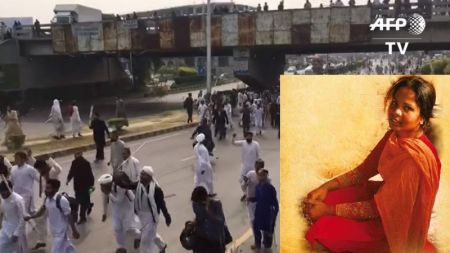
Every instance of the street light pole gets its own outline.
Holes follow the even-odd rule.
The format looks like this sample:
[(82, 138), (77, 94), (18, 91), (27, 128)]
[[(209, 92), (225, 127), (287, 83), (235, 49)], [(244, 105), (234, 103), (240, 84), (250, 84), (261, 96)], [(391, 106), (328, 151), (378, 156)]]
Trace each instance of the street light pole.
[(211, 94), (211, 4), (211, 0), (207, 0), (207, 24), (206, 29), (207, 57), (207, 67), (206, 65), (207, 71), (207, 81), (206, 79), (207, 87), (207, 93)]

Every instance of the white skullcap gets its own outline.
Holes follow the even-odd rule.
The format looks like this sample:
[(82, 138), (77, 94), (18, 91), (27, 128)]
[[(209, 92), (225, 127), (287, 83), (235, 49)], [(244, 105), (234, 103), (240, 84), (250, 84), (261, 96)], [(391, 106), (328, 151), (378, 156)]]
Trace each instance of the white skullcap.
[(111, 174), (105, 174), (101, 176), (98, 180), (98, 181), (101, 185), (108, 184), (113, 182), (113, 178)]
[(150, 166), (144, 166), (142, 170), (142, 171), (150, 176), (153, 176), (154, 172), (153, 168)]
[(198, 134), (196, 137), (196, 141), (199, 143), (203, 142), (205, 139), (205, 135), (202, 133)]

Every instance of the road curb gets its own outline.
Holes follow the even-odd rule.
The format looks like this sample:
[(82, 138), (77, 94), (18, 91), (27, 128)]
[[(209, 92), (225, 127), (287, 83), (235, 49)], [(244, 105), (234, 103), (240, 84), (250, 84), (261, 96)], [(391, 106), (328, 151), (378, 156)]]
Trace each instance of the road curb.
[[(120, 138), (125, 141), (132, 141), (164, 134), (177, 131), (186, 129), (191, 128), (198, 125), (197, 121), (192, 123), (186, 124), (162, 129), (132, 134), (121, 136)], [(42, 158), (47, 156), (56, 157), (66, 156), (67, 155), (78, 152), (83, 152), (91, 150), (96, 148), (94, 143), (85, 145), (57, 150), (41, 154), (35, 156), (36, 159)], [(111, 145), (109, 140), (108, 140), (105, 146)]]

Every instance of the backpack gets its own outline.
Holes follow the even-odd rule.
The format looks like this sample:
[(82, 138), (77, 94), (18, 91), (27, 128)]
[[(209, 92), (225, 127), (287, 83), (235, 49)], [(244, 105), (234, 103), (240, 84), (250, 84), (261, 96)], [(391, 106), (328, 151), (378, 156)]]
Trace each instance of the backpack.
[(65, 197), (69, 202), (69, 203), (71, 210), (71, 214), (75, 222), (78, 218), (78, 210), (79, 204), (77, 200), (73, 197), (69, 196), (66, 192), (62, 192), (62, 193), (57, 194), (56, 199), (56, 206), (60, 212), (64, 215), (63, 211), (61, 207), (61, 197)]

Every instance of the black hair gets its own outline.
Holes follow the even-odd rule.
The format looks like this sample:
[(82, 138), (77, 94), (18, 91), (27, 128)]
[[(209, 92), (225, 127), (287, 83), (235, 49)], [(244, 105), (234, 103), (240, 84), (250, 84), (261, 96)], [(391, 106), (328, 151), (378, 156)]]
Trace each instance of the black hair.
[[(13, 186), (11, 182), (12, 181), (7, 180), (6, 182), (4, 181), (3, 180), (0, 184), (0, 191), (9, 191), (10, 188), (11, 190)], [(9, 190), (7, 186), (7, 185), (9, 186)], [(7, 182), (7, 184), (5, 183)]]
[(415, 92), (416, 98), (416, 102), (420, 109), (420, 114), (424, 121), (422, 128), (425, 129), (430, 127), (430, 119), (433, 118), (433, 109), (435, 105), (436, 99), (436, 94), (434, 86), (431, 82), (425, 80), (421, 77), (412, 75), (403, 76), (394, 82), (387, 92), (384, 100), (385, 104), (385, 108), (387, 108), (395, 97), (395, 96), (399, 89), (405, 87), (409, 88)]
[(28, 158), (26, 157), (28, 157), (26, 153), (22, 151), (17, 151), (19, 152), (16, 152), (14, 156), (17, 156), (25, 160)]
[(193, 191), (191, 195), (191, 201), (196, 202), (194, 203), (199, 203), (207, 200), (208, 194), (206, 189), (202, 186), (197, 186)]
[(60, 181), (56, 179), (49, 179), (46, 183), (46, 184), (51, 186), (51, 187), (57, 191), (58, 191), (61, 185)]
[(44, 166), (48, 166), (47, 165), (46, 161), (42, 160), (43, 159), (40, 159), (36, 160), (36, 161), (34, 165), (34, 167), (38, 169), (39, 168), (43, 168)]

